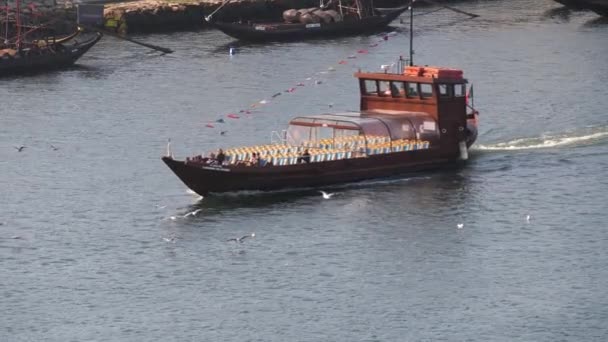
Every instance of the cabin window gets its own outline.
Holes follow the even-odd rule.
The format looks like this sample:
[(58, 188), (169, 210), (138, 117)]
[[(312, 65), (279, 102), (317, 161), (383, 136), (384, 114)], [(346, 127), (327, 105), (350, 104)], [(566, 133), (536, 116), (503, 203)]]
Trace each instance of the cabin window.
[(389, 88), (389, 82), (387, 81), (378, 81), (378, 87), (379, 95), (382, 96), (390, 96), (391, 94), (391, 92)]
[(391, 95), (394, 97), (403, 97), (405, 94), (405, 87), (403, 82), (390, 82)]
[(364, 80), (364, 86), (363, 93), (366, 95), (378, 95), (378, 88), (376, 80)]
[(422, 98), (429, 98), (433, 96), (433, 94), (432, 85), (430, 84), (422, 83), (424, 84), (420, 84), (420, 93)]
[(458, 84), (454, 85), (454, 96), (457, 97), (464, 97), (466, 93), (466, 85), (464, 84)]
[(418, 89), (418, 83), (408, 82), (406, 82), (406, 88), (407, 92), (406, 93), (408, 98), (415, 98), (419, 96)]
[(438, 84), (438, 86), (439, 96), (443, 98), (451, 97), (452, 90), (453, 86), (450, 84)]

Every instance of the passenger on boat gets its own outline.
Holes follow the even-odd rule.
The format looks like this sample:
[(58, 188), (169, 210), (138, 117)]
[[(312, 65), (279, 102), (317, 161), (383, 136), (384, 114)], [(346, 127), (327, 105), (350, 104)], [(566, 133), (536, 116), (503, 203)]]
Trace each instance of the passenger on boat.
[(253, 152), (251, 157), (249, 161), (249, 165), (252, 166), (259, 166), (260, 158), (259, 160), (259, 155), (255, 152)]
[(218, 153), (215, 158), (216, 159), (218, 164), (221, 165), (223, 165), (223, 161), (224, 162), (226, 157), (222, 149), (220, 148), (218, 151)]
[(216, 163), (216, 159), (215, 153), (211, 152), (210, 152), (208, 156), (203, 158), (201, 154), (197, 161), (200, 162), (207, 164), (212, 165)]
[(303, 153), (302, 153), (300, 157), (298, 157), (297, 162), (300, 163), (310, 163), (310, 160), (311, 156), (308, 150), (309, 149), (305, 149)]

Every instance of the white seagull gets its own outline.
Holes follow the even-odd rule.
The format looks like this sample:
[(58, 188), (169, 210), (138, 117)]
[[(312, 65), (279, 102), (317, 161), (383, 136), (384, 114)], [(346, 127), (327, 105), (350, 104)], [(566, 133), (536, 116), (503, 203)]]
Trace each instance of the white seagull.
[(530, 215), (526, 215), (526, 220), (529, 224), (531, 217)]
[(464, 226), (464, 224), (460, 223), (458, 225), (457, 223), (457, 228), (460, 229), (462, 229)]
[(166, 242), (175, 243), (177, 240), (178, 239), (174, 236), (170, 236), (172, 237), (163, 237), (162, 239)]
[(336, 194), (334, 193), (328, 193), (324, 191), (320, 190), (319, 192), (321, 193), (324, 199), (329, 199)]
[(243, 242), (246, 238), (253, 237), (251, 238), (255, 237), (255, 233), (251, 233), (250, 235), (245, 235), (239, 238), (232, 238), (227, 240), (227, 242), (234, 241), (239, 243), (243, 243)]
[(183, 217), (196, 216), (200, 211), (201, 213), (202, 209), (196, 209), (195, 211), (187, 213), (184, 215), (183, 216)]

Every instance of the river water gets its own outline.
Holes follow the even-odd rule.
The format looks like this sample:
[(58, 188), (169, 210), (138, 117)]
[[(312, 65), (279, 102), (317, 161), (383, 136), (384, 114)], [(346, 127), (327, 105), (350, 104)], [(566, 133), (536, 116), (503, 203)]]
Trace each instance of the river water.
[[(377, 35), (307, 42), (241, 46), (219, 32), (207, 31), (138, 36), (142, 40), (175, 49), (176, 53), (164, 56), (107, 36), (69, 71), (0, 80), (0, 305), (0, 341), (595, 341), (607, 341), (608, 301), (608, 177), (608, 23), (592, 13), (556, 11), (553, 1), (515, 0), (459, 3), (458, 8), (482, 15), (474, 20), (447, 10), (420, 9), (416, 17), (415, 62), (460, 67), (474, 87), (474, 104), (481, 113), (479, 137), (467, 166), (457, 171), (430, 173), (408, 178), (361, 183), (327, 190), (338, 193), (330, 200), (323, 200), (316, 189), (266, 194), (247, 193), (197, 199), (160, 161), (169, 137), (177, 158), (225, 147), (266, 142), (295, 115), (358, 109), (358, 96), (354, 70), (376, 70), (408, 52), (407, 14), (386, 41)], [(252, 233), (256, 235), (240, 244), (225, 240)], [(252, 112), (231, 120), (225, 115), (252, 108)], [(202, 208), (196, 216), (185, 214)]]

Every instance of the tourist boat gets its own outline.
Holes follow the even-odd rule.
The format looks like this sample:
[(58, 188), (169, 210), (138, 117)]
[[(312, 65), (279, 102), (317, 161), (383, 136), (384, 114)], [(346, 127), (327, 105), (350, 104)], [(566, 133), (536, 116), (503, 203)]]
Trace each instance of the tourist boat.
[[(408, 66), (395, 73), (383, 72), (357, 72), (354, 76), (358, 79), (360, 90), (360, 111), (295, 117), (290, 122), (281, 139), (273, 144), (231, 148), (225, 151), (226, 159), (221, 165), (201, 156), (178, 160), (173, 157), (170, 151), (162, 159), (171, 170), (192, 190), (203, 196), (213, 193), (247, 190), (275, 190), (287, 188), (316, 187), (397, 175), (458, 165), (468, 158), (468, 149), (474, 142), (477, 136), (477, 111), (467, 104), (466, 80), (461, 70), (422, 66)], [(260, 161), (254, 165), (246, 163), (253, 153), (260, 155)], [(310, 162), (302, 162), (302, 154), (307, 149), (310, 155)]]
[(381, 72), (358, 72), (353, 75), (358, 79), (360, 94), (360, 107), (358, 112), (327, 113), (293, 118), (278, 140), (266, 145), (227, 148), (224, 158), (205, 158), (200, 155), (179, 160), (174, 158), (168, 144), (167, 155), (161, 159), (190, 189), (204, 197), (208, 194), (248, 190), (263, 191), (308, 187), (319, 187), (378, 178), (391, 177), (409, 173), (458, 166), (468, 159), (468, 149), (477, 139), (478, 112), (474, 108), (472, 95), (462, 71), (457, 69), (413, 65), (413, 11), (410, 11), (410, 56), (406, 63), (400, 56), (396, 72), (389, 72), (391, 67), (384, 67)]
[(600, 15), (604, 16), (608, 16), (608, 0), (554, 0), (557, 2), (569, 8), (577, 10), (590, 10), (595, 12)]
[(292, 41), (313, 38), (320, 38), (376, 32), (385, 28), (402, 13), (408, 8), (404, 7), (378, 9), (374, 8), (370, 0), (357, 0), (347, 3), (338, 0), (335, 4), (331, 3), (314, 8), (286, 10), (283, 14), (283, 22), (228, 22), (216, 21), (212, 19), (213, 15), (205, 17), (208, 23), (226, 34), (239, 40), (256, 42), (271, 41)]
[[(43, 32), (44, 26), (28, 27), (25, 33), (20, 18), (20, 2), (17, 0), (13, 17), (14, 21), (13, 25), (9, 25), (9, 20), (6, 20), (6, 24), (2, 25), (5, 30), (0, 47), (0, 77), (6, 75), (54, 69), (72, 65), (77, 60), (101, 39), (102, 34), (97, 32), (81, 40), (78, 40), (85, 30), (79, 26), (73, 34), (61, 37), (42, 35), (38, 32)], [(38, 35), (37, 39), (28, 40), (26, 34), (30, 36)], [(10, 9), (6, 8), (7, 18)]]

